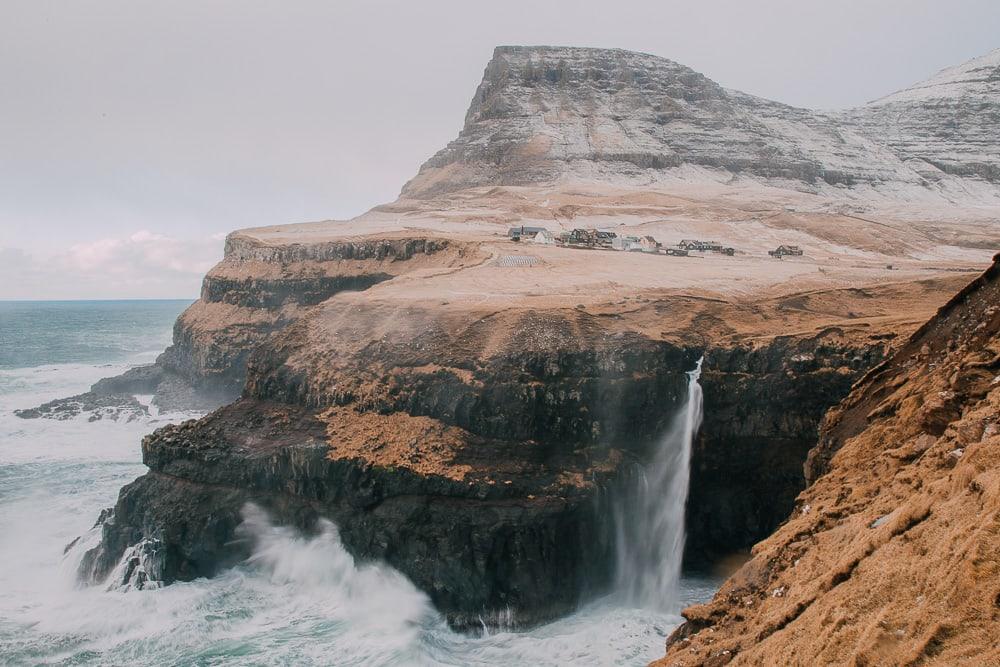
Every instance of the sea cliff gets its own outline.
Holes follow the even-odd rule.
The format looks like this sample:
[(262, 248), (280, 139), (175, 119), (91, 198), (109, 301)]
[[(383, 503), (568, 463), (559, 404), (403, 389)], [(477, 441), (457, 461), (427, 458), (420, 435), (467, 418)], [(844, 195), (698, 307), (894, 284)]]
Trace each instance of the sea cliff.
[[(401, 571), (426, 593), (454, 627), (532, 624), (560, 615), (608, 588), (614, 566), (614, 527), (609, 505), (624, 484), (632, 484), (683, 398), (687, 372), (702, 357), (705, 419), (693, 451), (687, 510), (688, 562), (708, 567), (768, 536), (793, 509), (808, 481), (803, 467), (828, 410), (850, 394), (852, 385), (896, 352), (901, 343), (987, 263), (1000, 234), (994, 220), (1000, 193), (987, 165), (931, 156), (934, 116), (920, 99), (901, 107), (922, 141), (885, 143), (883, 128), (896, 121), (880, 112), (833, 115), (795, 108), (723, 88), (677, 62), (615, 50), (500, 46), (488, 65), (458, 137), (426, 163), (397, 199), (356, 218), (241, 230), (228, 236), (224, 258), (205, 277), (200, 299), (177, 320), (172, 344), (153, 365), (96, 384), (89, 393), (24, 417), (118, 400), (126, 414), (134, 393), (154, 393), (160, 407), (200, 406), (213, 411), (204, 418), (157, 430), (142, 441), (147, 473), (123, 489), (114, 508), (101, 517), (102, 542), (86, 554), (81, 574), (91, 582), (140, 576), (166, 582), (209, 576), (247, 557), (249, 547), (240, 537), (241, 513), (248, 502), (265, 507), (279, 522), (314, 531), (321, 517), (338, 524), (347, 550), (359, 559), (380, 558)], [(982, 130), (948, 135), (988, 152), (996, 141), (995, 118), (988, 110), (972, 117)], [(837, 450), (827, 434), (805, 468), (812, 482)], [(642, 252), (618, 251), (592, 241), (597, 232), (631, 238)], [(715, 240), (727, 253), (677, 251), (686, 240)], [(693, 613), (684, 632), (707, 626)]]

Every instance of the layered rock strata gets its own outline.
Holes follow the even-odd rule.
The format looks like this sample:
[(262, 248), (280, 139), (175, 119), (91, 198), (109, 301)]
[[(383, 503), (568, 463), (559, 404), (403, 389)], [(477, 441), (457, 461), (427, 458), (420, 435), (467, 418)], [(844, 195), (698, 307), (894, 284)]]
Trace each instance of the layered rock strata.
[(940, 196), (948, 200), (986, 197), (996, 203), (998, 136), (998, 51), (867, 106), (837, 114), (797, 108), (725, 88), (686, 66), (655, 56), (620, 50), (578, 48), (498, 46), (472, 101), (460, 136), (429, 160), (403, 190), (403, 197), (423, 198), (475, 186), (548, 183), (567, 178), (627, 182), (669, 180), (750, 178), (788, 188), (814, 192), (875, 192), (893, 198)]
[[(824, 410), (886, 352), (887, 339), (862, 327), (738, 344), (705, 325), (706, 317), (721, 305), (681, 299), (651, 300), (636, 311), (594, 312), (587, 308), (527, 309), (473, 309), (384, 302), (363, 293), (343, 293), (317, 306), (260, 345), (251, 356), (243, 399), (201, 420), (161, 429), (143, 440), (143, 456), (151, 472), (124, 489), (113, 512), (104, 519), (102, 544), (84, 558), (84, 575), (102, 581), (132, 544), (154, 544), (155, 576), (166, 582), (210, 575), (247, 557), (249, 547), (236, 532), (246, 502), (262, 505), (280, 521), (309, 531), (320, 516), (337, 521), (346, 547), (357, 557), (383, 559), (415, 581), (456, 628), (504, 617), (526, 625), (567, 612), (589, 596), (606, 589), (614, 568), (614, 530), (609, 504), (635, 465), (641, 465), (682, 399), (688, 370), (702, 355), (708, 421), (696, 447), (689, 521), (692, 553), (702, 562), (748, 545), (768, 532), (802, 487), (801, 464)], [(644, 331), (644, 323), (684, 306), (692, 322), (666, 335)], [(730, 306), (763, 316), (770, 305)]]
[(971, 177), (992, 183), (1000, 182), (1000, 153), (997, 149), (997, 105), (1000, 98), (1000, 48), (983, 56), (944, 70), (929, 79), (909, 88), (878, 99), (862, 107), (842, 113), (840, 117), (874, 140), (881, 141), (928, 180), (939, 180), (945, 175)]

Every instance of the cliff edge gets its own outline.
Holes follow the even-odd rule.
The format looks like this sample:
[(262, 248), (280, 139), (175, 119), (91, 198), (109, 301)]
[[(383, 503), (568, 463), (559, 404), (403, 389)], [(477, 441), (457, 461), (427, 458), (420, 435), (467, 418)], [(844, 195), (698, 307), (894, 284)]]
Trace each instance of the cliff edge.
[[(824, 412), (988, 262), (999, 241), (993, 183), (977, 173), (926, 180), (892, 150), (831, 117), (728, 91), (678, 63), (625, 51), (544, 47), (500, 47), (488, 66), (459, 138), (431, 159), (395, 201), (349, 221), (327, 221), (241, 230), (228, 236), (224, 259), (205, 276), (201, 296), (176, 322), (173, 344), (151, 369), (94, 388), (125, 391), (155, 381), (157, 396), (215, 396), (225, 405), (202, 419), (158, 430), (142, 442), (148, 473), (123, 489), (115, 507), (101, 518), (101, 541), (85, 557), (81, 574), (89, 580), (133, 586), (136, 569), (116, 565), (144, 559), (143, 576), (167, 582), (212, 575), (248, 556), (237, 530), (247, 502), (266, 508), (278, 522), (309, 532), (321, 518), (334, 519), (352, 556), (383, 559), (409, 577), (458, 628), (498, 619), (528, 624), (558, 616), (606, 588), (613, 572), (615, 527), (606, 502), (645, 460), (682, 395), (686, 373), (701, 356), (707, 420), (693, 451), (688, 550), (704, 563), (746, 548), (775, 529), (805, 484), (802, 466)], [(620, 252), (605, 244), (568, 242), (598, 230), (644, 241), (647, 252)], [(675, 252), (690, 239), (719, 240), (730, 252)], [(770, 251), (788, 244), (802, 251), (789, 257)], [(546, 231), (531, 240), (520, 228)]]
[(991, 267), (952, 299), (887, 361), (870, 371), (823, 421), (819, 445), (810, 453), (806, 474), (814, 481), (797, 499), (795, 510), (779, 530), (753, 548), (753, 558), (728, 580), (712, 602), (684, 610), (687, 621), (669, 638), (666, 657), (658, 665), (787, 664), (987, 665), (1000, 663), (997, 629), (1000, 622), (1000, 306), (1000, 255)]

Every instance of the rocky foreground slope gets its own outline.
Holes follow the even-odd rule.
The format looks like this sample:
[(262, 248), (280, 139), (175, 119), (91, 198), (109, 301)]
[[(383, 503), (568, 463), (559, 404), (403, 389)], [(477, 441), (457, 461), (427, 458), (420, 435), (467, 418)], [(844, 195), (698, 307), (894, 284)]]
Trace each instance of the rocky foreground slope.
[(811, 451), (806, 468), (811, 484), (798, 498), (793, 513), (776, 533), (753, 548), (754, 557), (732, 576), (712, 602), (683, 611), (687, 622), (672, 635), (662, 665), (783, 664), (923, 665), (1000, 664), (1000, 349), (1000, 255), (993, 266), (950, 301), (887, 361), (870, 371), (845, 400), (827, 414), (818, 446)]
[[(565, 612), (607, 586), (614, 569), (614, 528), (607, 504), (647, 457), (681, 399), (688, 369), (702, 356), (706, 422), (693, 451), (688, 553), (702, 563), (749, 546), (779, 525), (805, 484), (802, 467), (824, 413), (983, 266), (999, 241), (994, 182), (978, 170), (928, 179), (903, 150), (879, 142), (869, 125), (772, 103), (724, 89), (679, 64), (640, 54), (592, 49), (500, 47), (489, 64), (459, 138), (427, 163), (396, 200), (355, 219), (241, 230), (228, 238), (225, 257), (205, 278), (200, 299), (178, 319), (173, 344), (153, 367), (93, 388), (101, 402), (116, 389), (124, 400), (144, 381), (169, 405), (184, 397), (228, 403), (203, 419), (161, 429), (142, 441), (148, 473), (123, 489), (114, 509), (101, 518), (101, 541), (83, 559), (85, 577), (135, 585), (150, 577), (166, 582), (214, 574), (249, 554), (238, 530), (246, 502), (262, 505), (279, 521), (310, 531), (322, 516), (338, 522), (346, 548), (358, 557), (384, 559), (413, 580), (457, 628), (499, 617), (527, 625)], [(505, 234), (511, 225), (603, 228), (674, 244), (685, 238), (718, 239), (735, 248), (733, 256), (698, 254), (682, 257), (513, 242)], [(775, 261), (766, 251), (785, 243), (803, 246), (802, 257)], [(973, 117), (987, 136), (996, 118), (985, 112)], [(905, 200), (916, 191), (930, 204)]]

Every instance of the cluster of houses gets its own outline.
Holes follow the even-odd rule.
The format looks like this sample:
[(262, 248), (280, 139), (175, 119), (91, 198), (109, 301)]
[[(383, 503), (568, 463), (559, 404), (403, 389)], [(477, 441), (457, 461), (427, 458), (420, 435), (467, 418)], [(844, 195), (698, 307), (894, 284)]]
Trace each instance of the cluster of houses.
[[(693, 239), (684, 239), (674, 247), (669, 246), (665, 247), (651, 236), (620, 236), (614, 232), (602, 230), (578, 228), (556, 234), (544, 227), (519, 226), (508, 229), (508, 237), (513, 241), (582, 248), (606, 248), (620, 251), (631, 252), (660, 253), (673, 256), (686, 256), (691, 252), (713, 252), (729, 256), (735, 255), (735, 249), (718, 242)], [(782, 245), (768, 254), (775, 257), (803, 255), (803, 251), (798, 246)]]
[(658, 252), (661, 246), (652, 236), (619, 236), (614, 232), (602, 230), (577, 228), (567, 232), (562, 232), (556, 235), (546, 228), (521, 226), (510, 228), (507, 235), (514, 241), (522, 241), (543, 244), (558, 244), (574, 247), (597, 248), (607, 248), (624, 251)]
[(555, 234), (546, 228), (540, 227), (519, 226), (508, 229), (508, 237), (513, 241), (581, 248), (603, 248), (629, 252), (660, 253), (673, 256), (687, 256), (690, 251), (708, 251), (731, 255), (735, 254), (735, 250), (713, 241), (683, 240), (675, 247), (665, 247), (651, 236), (620, 236), (614, 232), (603, 230), (579, 228)]
[(623, 251), (645, 252), (654, 253), (658, 252), (661, 246), (652, 236), (645, 235), (640, 237), (630, 236), (617, 237), (612, 240), (611, 245), (612, 249)]

